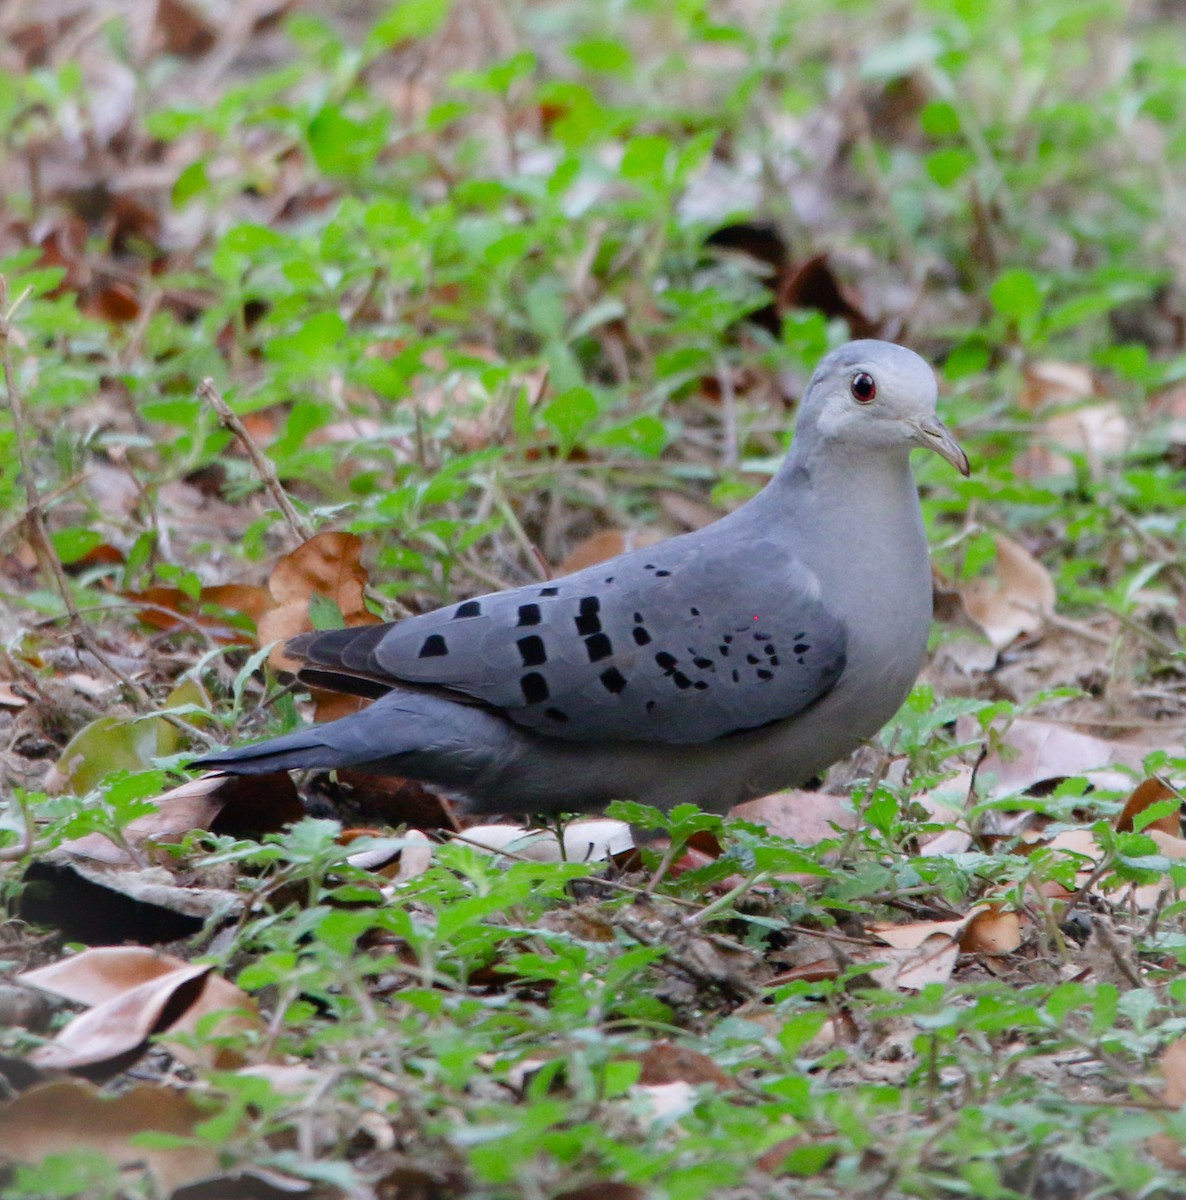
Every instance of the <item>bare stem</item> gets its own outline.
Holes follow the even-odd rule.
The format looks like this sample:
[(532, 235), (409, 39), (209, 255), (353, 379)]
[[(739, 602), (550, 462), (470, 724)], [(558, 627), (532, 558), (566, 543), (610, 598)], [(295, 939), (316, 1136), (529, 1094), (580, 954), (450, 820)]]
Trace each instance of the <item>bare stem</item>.
[(295, 509), (284, 490), (271, 461), (261, 450), (239, 417), (235, 414), (216, 389), (212, 379), (207, 378), (202, 380), (197, 389), (198, 396), (210, 404), (224, 427), (230, 430), (243, 447), (269, 493), (298, 541), (302, 543), (310, 539), (313, 533), (311, 526)]

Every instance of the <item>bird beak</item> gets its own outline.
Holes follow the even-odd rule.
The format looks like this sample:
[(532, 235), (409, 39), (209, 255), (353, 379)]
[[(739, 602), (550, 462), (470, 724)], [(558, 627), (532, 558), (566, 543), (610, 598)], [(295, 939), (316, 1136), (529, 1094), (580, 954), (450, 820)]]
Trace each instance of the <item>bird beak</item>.
[(919, 438), (919, 444), (936, 452), (967, 478), (970, 474), (970, 466), (967, 456), (947, 427), (937, 417), (928, 417), (917, 421), (916, 428)]

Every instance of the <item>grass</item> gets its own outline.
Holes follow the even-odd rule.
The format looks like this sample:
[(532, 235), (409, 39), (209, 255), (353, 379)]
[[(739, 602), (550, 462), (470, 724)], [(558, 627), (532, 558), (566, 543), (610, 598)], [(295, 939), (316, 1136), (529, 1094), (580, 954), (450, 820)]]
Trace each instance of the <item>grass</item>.
[[(0, 681), (6, 759), (0, 804), (1, 960), (9, 974), (62, 956), (62, 944), (21, 918), (31, 868), (69, 837), (124, 834), (183, 773), (190, 747), (284, 728), (299, 718), (254, 647), (252, 616), (238, 602), (213, 605), (239, 640), (212, 631), (211, 587), (261, 584), (302, 528), (359, 534), (369, 570), (367, 606), (383, 616), (529, 579), (599, 529), (678, 529), (688, 512), (722, 511), (755, 490), (784, 450), (804, 372), (850, 332), (836, 305), (790, 281), (821, 252), (858, 318), (924, 352), (940, 370), (943, 412), (974, 460), (972, 479), (917, 463), (936, 566), (947, 594), (995, 574), (1002, 534), (1035, 556), (1057, 587), (1059, 620), (971, 670), (958, 666), (969, 627), (941, 605), (929, 675), (879, 745), (832, 776), (860, 823), (800, 846), (743, 821), (622, 809), (682, 845), (712, 833), (722, 852), (653, 885), (659, 851), (638, 868), (491, 858), (456, 842), (400, 886), (347, 860), (338, 806), (263, 838), (200, 830), (175, 840), (173, 877), (238, 894), (241, 913), (170, 947), (206, 959), (262, 1005), (263, 1024), (232, 1034), (197, 1028), (260, 1073), (144, 1058), (138, 1077), (177, 1084), (202, 1105), (187, 1142), (215, 1148), (220, 1170), (265, 1166), (339, 1196), (512, 1197), (750, 1197), (1150, 1197), (1182, 1194), (1181, 1166), (1146, 1139), (1186, 1133), (1157, 1065), (1186, 1025), (1180, 866), (1141, 821), (1176, 817), (1186, 765), (1183, 748), (1183, 308), (1179, 272), (1186, 137), (1181, 21), (1159, 5), (1079, 0), (895, 3), (476, 5), (405, 0), (290, 14), (186, 43), (176, 14), (158, 15), (152, 35), (98, 11), (37, 47), (42, 20), (7, 11), (0, 105), (8, 220), (0, 244), (6, 413), (0, 413)], [(1080, 760), (1003, 795), (955, 776), (1035, 711), (1080, 723), (1109, 744), (1134, 727), (1163, 735), (1141, 769), (1172, 789), (1149, 817), (1116, 827), (1127, 787), (1091, 788)], [(966, 949), (949, 978), (895, 985), (871, 925), (961, 918), (985, 899), (1022, 918), (1021, 945), (1004, 955)], [(7, 1196), (169, 1194), (168, 1184), (81, 1153), (8, 1167)], [(762, 221), (782, 231), (787, 264), (709, 249), (714, 230)], [(1101, 849), (1088, 890), (1081, 859), (1045, 844), (1063, 828), (1092, 829)], [(3, 1053), (24, 1061), (66, 1016), (0, 1030)], [(927, 837), (959, 824), (976, 835), (964, 851), (929, 855)], [(236, 438), (198, 387), (206, 377), (244, 423)], [(949, 820), (921, 802), (947, 788), (967, 810)], [(1126, 896), (1132, 882), (1165, 887), (1153, 908)], [(1068, 394), (1050, 382), (1050, 363), (1088, 384)], [(168, 615), (164, 628), (142, 621), (151, 588)], [(1049, 414), (1069, 411), (1088, 423), (1059, 434)], [(57, 796), (44, 780), (50, 761), (72, 782)], [(246, 436), (265, 454), (276, 483), (242, 450)], [(774, 286), (784, 295), (775, 323), (759, 321)], [(272, 1072), (278, 1062), (303, 1069), (295, 1089)], [(1120, 441), (1091, 432), (1104, 406)]]

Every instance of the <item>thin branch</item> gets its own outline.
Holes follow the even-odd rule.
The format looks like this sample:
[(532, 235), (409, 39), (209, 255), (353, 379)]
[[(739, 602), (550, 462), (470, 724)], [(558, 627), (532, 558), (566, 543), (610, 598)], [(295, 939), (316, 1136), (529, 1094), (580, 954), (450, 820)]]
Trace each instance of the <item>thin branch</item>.
[(293, 506), (282, 486), (270, 459), (265, 456), (239, 417), (231, 409), (216, 389), (212, 379), (204, 378), (197, 388), (198, 396), (208, 402), (217, 414), (222, 425), (232, 433), (243, 447), (262, 481), (297, 540), (302, 543), (310, 539), (313, 534), (312, 528)]

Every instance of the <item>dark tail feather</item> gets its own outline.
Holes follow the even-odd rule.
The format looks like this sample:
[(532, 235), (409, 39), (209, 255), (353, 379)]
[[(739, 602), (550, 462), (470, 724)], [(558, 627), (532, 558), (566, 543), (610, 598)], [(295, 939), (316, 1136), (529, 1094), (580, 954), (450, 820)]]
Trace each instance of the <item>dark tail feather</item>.
[(357, 713), (320, 725), (307, 726), (277, 738), (209, 754), (190, 763), (190, 767), (240, 774), (258, 774), (293, 769), (363, 767), (377, 774), (407, 774), (443, 782), (471, 776), (486, 763), (507, 756), (509, 732), (506, 721), (486, 711), (426, 693), (389, 692)]
[(189, 767), (207, 770), (219, 770), (238, 775), (262, 774), (295, 769), (346, 767), (351, 764), (340, 748), (327, 745), (317, 736), (318, 728), (312, 727), (258, 743), (232, 748), (206, 755), (190, 763)]

